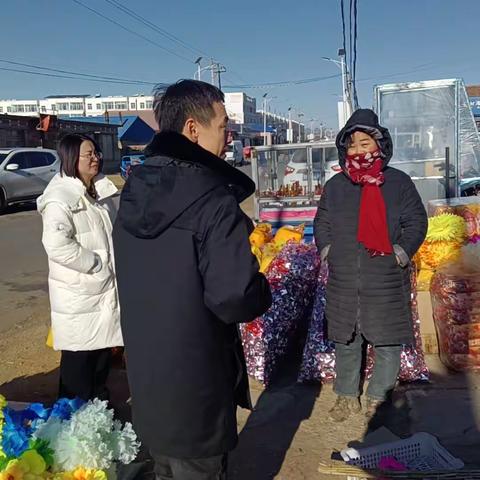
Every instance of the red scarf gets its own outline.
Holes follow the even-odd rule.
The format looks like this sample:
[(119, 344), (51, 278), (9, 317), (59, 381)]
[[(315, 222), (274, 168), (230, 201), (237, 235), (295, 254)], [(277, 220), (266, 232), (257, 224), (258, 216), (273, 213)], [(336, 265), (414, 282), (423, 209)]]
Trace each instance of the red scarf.
[(385, 179), (383, 172), (383, 161), (381, 157), (381, 152), (378, 150), (372, 153), (353, 155), (347, 155), (346, 160), (346, 171), (351, 180), (362, 187), (359, 218), (359, 223), (357, 237), (358, 241), (363, 244), (372, 257), (388, 255), (393, 253), (393, 249), (390, 241), (388, 229), (385, 203), (380, 186), (384, 183)]

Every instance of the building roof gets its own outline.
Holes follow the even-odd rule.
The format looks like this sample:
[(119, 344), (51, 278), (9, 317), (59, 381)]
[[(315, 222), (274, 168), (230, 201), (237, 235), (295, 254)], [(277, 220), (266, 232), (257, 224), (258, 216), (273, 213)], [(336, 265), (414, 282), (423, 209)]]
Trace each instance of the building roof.
[(479, 97), (480, 97), (480, 85), (470, 85), (472, 86), (467, 86), (466, 88), (468, 96)]
[(85, 98), (92, 97), (92, 95), (90, 94), (83, 94), (67, 95), (64, 94), (60, 95), (52, 95), (44, 97), (46, 99), (53, 99), (74, 98)]
[(155, 130), (142, 119), (138, 116), (115, 116), (109, 115), (108, 120), (103, 116), (97, 117), (70, 117), (67, 119), (78, 121), (93, 123), (107, 123), (114, 126), (118, 126), (118, 136), (121, 141), (127, 142), (132, 144), (143, 145), (148, 144), (155, 132)]

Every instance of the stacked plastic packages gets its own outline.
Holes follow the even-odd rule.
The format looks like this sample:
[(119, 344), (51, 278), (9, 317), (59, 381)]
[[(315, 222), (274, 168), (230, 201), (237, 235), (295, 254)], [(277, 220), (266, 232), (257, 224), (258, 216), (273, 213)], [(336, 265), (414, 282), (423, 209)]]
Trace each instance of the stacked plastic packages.
[(450, 368), (457, 370), (480, 370), (480, 243), (468, 245), (462, 248), (460, 257), (457, 261), (449, 263), (437, 271), (432, 280), (431, 292), (434, 320), (437, 332), (439, 343), (440, 356), (443, 363)]

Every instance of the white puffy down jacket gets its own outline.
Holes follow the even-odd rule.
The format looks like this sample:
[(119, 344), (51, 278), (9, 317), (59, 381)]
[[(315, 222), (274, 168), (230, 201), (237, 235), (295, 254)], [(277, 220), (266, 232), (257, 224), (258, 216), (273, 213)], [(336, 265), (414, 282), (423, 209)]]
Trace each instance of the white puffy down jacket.
[(43, 234), (42, 241), (48, 256), (49, 264), (49, 288), (54, 346), (55, 350), (83, 351), (114, 347), (123, 345), (120, 323), (120, 311), (114, 265), (114, 256), (111, 233), (117, 209), (112, 197), (117, 193), (117, 189), (107, 177), (100, 175), (95, 178), (95, 185), (98, 197), (96, 201), (87, 196), (83, 183), (78, 179), (57, 174), (51, 181), (36, 204), (43, 220)]

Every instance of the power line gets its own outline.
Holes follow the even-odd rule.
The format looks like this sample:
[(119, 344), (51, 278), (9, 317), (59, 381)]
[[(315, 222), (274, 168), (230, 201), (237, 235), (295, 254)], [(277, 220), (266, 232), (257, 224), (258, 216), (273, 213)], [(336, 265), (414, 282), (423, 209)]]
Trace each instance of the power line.
[(112, 19), (98, 11), (90, 7), (79, 0), (71, 0), (75, 3), (79, 5), (107, 21), (136, 36), (161, 49), (189, 63), (193, 63), (192, 60), (162, 45), (135, 31)]
[(294, 80), (275, 82), (267, 82), (255, 84), (232, 85), (228, 85), (224, 87), (229, 89), (238, 88), (262, 88), (270, 86), (280, 87), (284, 86), (299, 85), (313, 83), (334, 78), (337, 78), (341, 76), (341, 74), (337, 74), (328, 76), (308, 78), (306, 79)]
[[(144, 85), (151, 86), (162, 85), (167, 86), (171, 83), (153, 82), (138, 80), (133, 80), (110, 77), (91, 74), (87, 74), (66, 70), (57, 69), (31, 64), (0, 59), (0, 62), (32, 68), (47, 71), (45, 72), (40, 72), (14, 68), (0, 67), (0, 71), (7, 71), (47, 77), (89, 81), (103, 83), (130, 85)], [(231, 85), (227, 85), (223, 88), (230, 89), (237, 89), (242, 88), (247, 89), (251, 89), (269, 87), (283, 87), (293, 85), (299, 85), (313, 83), (334, 78), (338, 78), (340, 74), (321, 77), (316, 77), (296, 80), (280, 81), (276, 81), (253, 84)], [(53, 73), (45, 73), (47, 72), (55, 72)]]
[(31, 71), (20, 69), (10, 68), (4, 67), (0, 67), (0, 71), (8, 71), (12, 72), (21, 73), (46, 77), (60, 78), (67, 79), (88, 81), (93, 82), (113, 84), (132, 85), (132, 83), (127, 82), (123, 81), (107, 80), (103, 80), (99, 78), (98, 79), (64, 75), (51, 73), (39, 72)]
[[(103, 0), (106, 2), (142, 24), (173, 42), (190, 51), (191, 53), (198, 54), (208, 57), (213, 57), (210, 54), (185, 41), (150, 21), (133, 10), (124, 5), (120, 2), (116, 0)], [(247, 82), (241, 76), (233, 70), (229, 69), (230, 72), (242, 82)]]
[(104, 0), (109, 4), (134, 19), (173, 42), (176, 43), (186, 49), (195, 54), (208, 55), (208, 54), (197, 48), (191, 45), (164, 29), (153, 23), (147, 19), (131, 9), (127, 7), (121, 3), (115, 0)]
[(120, 82), (125, 84), (140, 85), (157, 85), (157, 82), (148, 82), (139, 80), (125, 79), (117, 77), (112, 77), (100, 75), (90, 74), (83, 73), (60, 69), (51, 68), (27, 63), (18, 62), (2, 59), (0, 59), (0, 63), (4, 63), (8, 64), (13, 65), (31, 68), (52, 72), (65, 74), (88, 78), (103, 80), (113, 80), (115, 84)]

